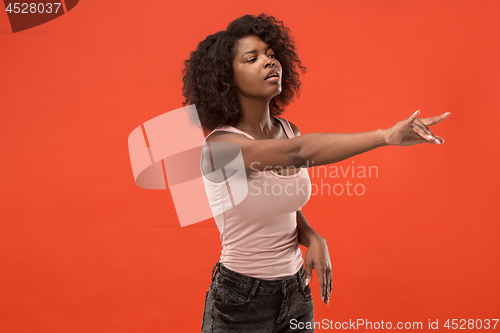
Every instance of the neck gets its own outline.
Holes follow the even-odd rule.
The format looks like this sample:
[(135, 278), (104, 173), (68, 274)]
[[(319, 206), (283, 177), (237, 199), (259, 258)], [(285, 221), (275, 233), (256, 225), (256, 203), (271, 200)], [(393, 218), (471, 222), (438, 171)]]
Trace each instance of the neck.
[(239, 98), (238, 101), (239, 102), (240, 114), (238, 122), (236, 126), (240, 129), (248, 132), (261, 133), (266, 137), (270, 137), (273, 122), (271, 120), (269, 104), (270, 100), (266, 99), (247, 99)]

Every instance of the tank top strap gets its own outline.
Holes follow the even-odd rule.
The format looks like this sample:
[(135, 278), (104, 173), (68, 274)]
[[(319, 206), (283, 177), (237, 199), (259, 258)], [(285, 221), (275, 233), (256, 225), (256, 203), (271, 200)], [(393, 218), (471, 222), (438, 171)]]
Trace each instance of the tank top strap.
[(246, 136), (251, 139), (255, 140), (252, 136), (232, 126), (228, 125), (218, 125), (213, 131), (209, 133), (205, 139), (206, 140), (212, 134), (219, 131), (224, 131), (237, 133), (242, 134)]
[(295, 137), (295, 135), (291, 126), (287, 119), (277, 117), (272, 116), (276, 119), (279, 120), (281, 124), (282, 124), (286, 134), (287, 134), (288, 138), (290, 139), (294, 137)]

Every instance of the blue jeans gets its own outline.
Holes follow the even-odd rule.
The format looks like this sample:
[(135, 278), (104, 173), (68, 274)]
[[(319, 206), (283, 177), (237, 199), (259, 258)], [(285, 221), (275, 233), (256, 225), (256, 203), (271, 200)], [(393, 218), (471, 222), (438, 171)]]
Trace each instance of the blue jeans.
[(202, 324), (202, 333), (277, 333), (300, 332), (314, 332), (314, 329), (298, 329), (298, 327), (306, 327), (305, 322), (311, 322), (314, 327), (314, 307), (309, 286), (305, 286), (305, 270), (302, 266), (295, 275), (278, 280), (267, 280), (259, 279), (240, 274), (229, 269), (219, 262), (212, 269), (212, 281), (206, 296)]

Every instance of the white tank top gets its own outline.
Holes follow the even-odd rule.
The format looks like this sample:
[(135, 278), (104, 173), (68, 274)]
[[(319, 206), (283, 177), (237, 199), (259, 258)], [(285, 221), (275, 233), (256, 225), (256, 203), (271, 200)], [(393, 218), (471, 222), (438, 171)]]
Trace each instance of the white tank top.
[[(295, 274), (303, 264), (302, 253), (298, 244), (296, 214), (309, 200), (311, 193), (311, 184), (307, 168), (301, 168), (299, 172), (289, 176), (281, 175), (272, 170), (265, 171), (247, 172), (246, 178), (237, 177), (238, 171), (220, 183), (211, 182), (201, 170), (209, 203), (216, 223), (219, 230), (222, 247), (220, 262), (230, 269), (241, 274), (257, 278), (271, 280), (284, 278)], [(234, 182), (247, 182), (248, 193), (241, 202), (235, 205), (229, 187)], [(234, 127), (227, 125), (220, 125), (211, 132), (207, 137), (217, 131), (225, 131), (239, 133), (255, 140), (252, 136)], [(281, 123), (289, 139), (295, 136), (287, 119), (274, 117)], [(224, 206), (230, 209), (221, 210)]]

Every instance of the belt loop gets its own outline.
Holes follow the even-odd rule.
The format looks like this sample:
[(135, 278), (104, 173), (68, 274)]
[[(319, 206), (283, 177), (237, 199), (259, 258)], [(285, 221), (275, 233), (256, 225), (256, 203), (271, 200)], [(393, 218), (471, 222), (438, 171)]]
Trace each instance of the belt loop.
[(250, 296), (252, 299), (255, 295), (261, 280), (259, 279), (255, 279), (250, 295)]
[(216, 275), (219, 270), (220, 269), (217, 269), (217, 272), (216, 271), (214, 276), (214, 270), (215, 272), (216, 268), (219, 268), (220, 264), (220, 261), (218, 262), (214, 265), (211, 276), (212, 283), (213, 282), (215, 278), (215, 274)]

